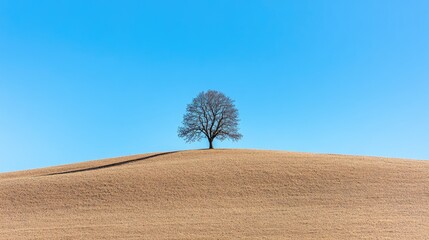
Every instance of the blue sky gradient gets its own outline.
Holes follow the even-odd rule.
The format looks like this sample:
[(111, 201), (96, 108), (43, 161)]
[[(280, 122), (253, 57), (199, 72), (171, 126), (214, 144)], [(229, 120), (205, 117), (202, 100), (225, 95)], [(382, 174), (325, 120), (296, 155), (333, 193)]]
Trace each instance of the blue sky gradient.
[(176, 136), (186, 106), (199, 92), (212, 89), (221, 91), (235, 100), (241, 119), (240, 128), (244, 138), (238, 142), (215, 142), (215, 148), (249, 148), (429, 159), (429, 1), (423, 0), (293, 1), (43, 1), (0, 0), (0, 172), (34, 168), (139, 153), (201, 148), (208, 147), (206, 142), (187, 144)]

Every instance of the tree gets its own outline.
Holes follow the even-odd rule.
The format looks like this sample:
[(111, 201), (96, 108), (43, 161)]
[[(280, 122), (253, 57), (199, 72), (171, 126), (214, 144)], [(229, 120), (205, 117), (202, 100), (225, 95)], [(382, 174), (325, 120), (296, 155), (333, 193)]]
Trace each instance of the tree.
[(179, 127), (178, 132), (178, 136), (185, 139), (187, 143), (201, 140), (204, 136), (208, 140), (210, 149), (213, 149), (213, 141), (215, 138), (222, 141), (226, 139), (230, 139), (236, 141), (242, 138), (242, 136), (238, 131), (238, 111), (234, 105), (234, 101), (222, 93), (214, 90), (210, 90), (206, 92), (202, 92), (195, 97), (191, 103), (187, 105), (186, 113), (183, 118), (183, 126)]

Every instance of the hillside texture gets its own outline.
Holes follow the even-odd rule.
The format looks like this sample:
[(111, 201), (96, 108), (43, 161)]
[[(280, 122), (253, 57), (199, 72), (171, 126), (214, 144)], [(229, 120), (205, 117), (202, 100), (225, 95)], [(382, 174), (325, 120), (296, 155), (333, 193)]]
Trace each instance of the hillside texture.
[(25, 171), (0, 174), (0, 239), (211, 239), (235, 239), (240, 238), (261, 239), (429, 239), (429, 161), (418, 161), (383, 158), (337, 155), (296, 153), (275, 151), (239, 150), (199, 150), (167, 153), (138, 155)]

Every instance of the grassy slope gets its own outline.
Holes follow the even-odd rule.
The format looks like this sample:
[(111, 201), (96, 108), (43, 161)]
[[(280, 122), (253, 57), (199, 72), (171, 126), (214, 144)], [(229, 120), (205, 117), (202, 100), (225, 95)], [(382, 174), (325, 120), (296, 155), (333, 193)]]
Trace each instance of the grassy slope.
[(354, 156), (312, 154), (272, 151), (240, 150), (201, 150), (171, 153), (153, 157), (149, 154), (103, 160), (20, 172), (0, 174), (0, 239), (104, 239), (223, 238), (245, 238), (340, 239), (361, 238), (426, 239), (429, 233), (429, 162)]

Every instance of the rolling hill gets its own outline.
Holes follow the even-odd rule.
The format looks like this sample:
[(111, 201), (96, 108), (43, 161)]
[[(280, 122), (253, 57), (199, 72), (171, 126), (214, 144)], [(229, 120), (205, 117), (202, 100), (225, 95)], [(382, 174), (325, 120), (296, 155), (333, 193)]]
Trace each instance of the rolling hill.
[(251, 150), (196, 150), (136, 155), (25, 171), (0, 174), (0, 239), (235, 239), (239, 238), (258, 239), (429, 239), (429, 161), (421, 161), (372, 157)]

